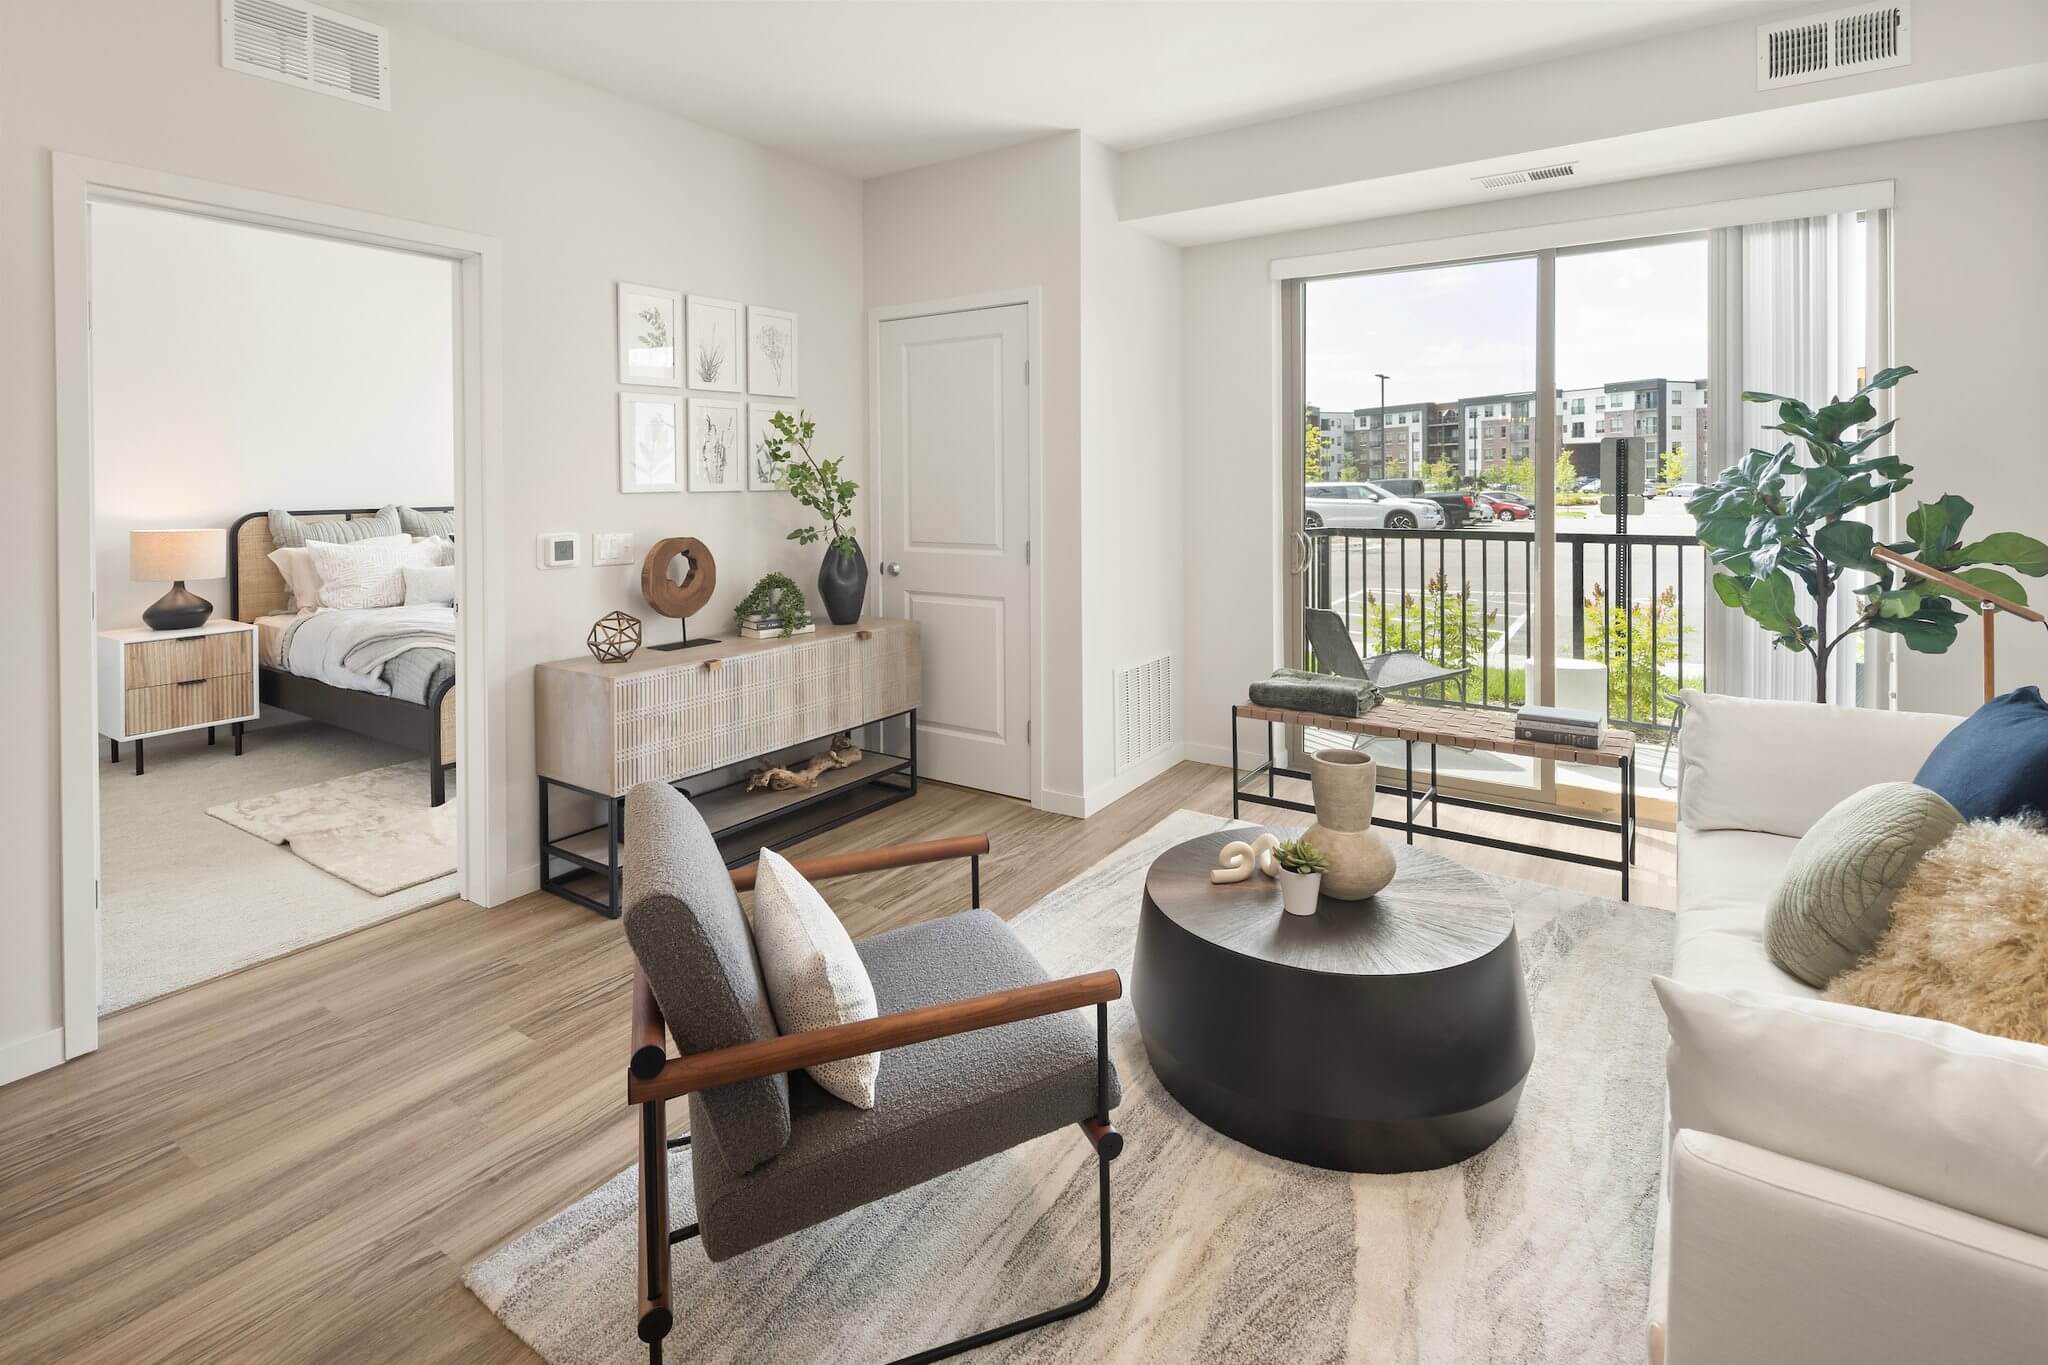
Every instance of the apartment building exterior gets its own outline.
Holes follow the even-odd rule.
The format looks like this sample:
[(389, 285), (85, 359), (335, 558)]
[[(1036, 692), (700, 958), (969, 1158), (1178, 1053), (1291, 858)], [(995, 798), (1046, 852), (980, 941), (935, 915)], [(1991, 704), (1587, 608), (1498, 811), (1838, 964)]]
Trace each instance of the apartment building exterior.
[(1422, 465), (1427, 461), (1427, 434), (1430, 403), (1355, 409), (1356, 428), (1352, 434), (1357, 464), (1369, 479), (1388, 477), (1420, 477)]

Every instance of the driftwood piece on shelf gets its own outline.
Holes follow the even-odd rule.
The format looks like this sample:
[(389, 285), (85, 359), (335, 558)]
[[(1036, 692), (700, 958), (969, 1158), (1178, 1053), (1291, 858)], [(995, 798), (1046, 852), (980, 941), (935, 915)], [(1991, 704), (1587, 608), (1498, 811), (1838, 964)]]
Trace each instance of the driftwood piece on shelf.
[(824, 773), (852, 765), (860, 760), (863, 752), (844, 734), (834, 739), (829, 750), (818, 753), (793, 768), (767, 766), (749, 773), (746, 784), (747, 790), (813, 790)]

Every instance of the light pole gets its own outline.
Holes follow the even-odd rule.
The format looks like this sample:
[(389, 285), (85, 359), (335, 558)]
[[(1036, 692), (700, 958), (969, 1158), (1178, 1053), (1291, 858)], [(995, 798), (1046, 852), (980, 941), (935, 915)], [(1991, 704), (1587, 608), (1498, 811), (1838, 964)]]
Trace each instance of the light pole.
[(1380, 382), (1380, 404), (1378, 418), (1378, 478), (1385, 478), (1385, 429), (1387, 421), (1386, 398), (1386, 385), (1389, 375), (1382, 373), (1375, 373)]

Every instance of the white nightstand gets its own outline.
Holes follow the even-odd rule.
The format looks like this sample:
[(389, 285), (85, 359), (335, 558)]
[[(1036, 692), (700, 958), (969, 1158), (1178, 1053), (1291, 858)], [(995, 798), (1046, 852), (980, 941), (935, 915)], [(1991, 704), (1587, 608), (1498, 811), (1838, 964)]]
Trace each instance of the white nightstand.
[(158, 631), (143, 627), (99, 631), (97, 640), (99, 730), (110, 740), (110, 757), (119, 761), (121, 740), (134, 742), (136, 775), (144, 773), (144, 739), (205, 727), (211, 745), (216, 725), (232, 723), (236, 755), (242, 752), (242, 724), (258, 716), (256, 634), (254, 625), (237, 621), (212, 621), (193, 629)]

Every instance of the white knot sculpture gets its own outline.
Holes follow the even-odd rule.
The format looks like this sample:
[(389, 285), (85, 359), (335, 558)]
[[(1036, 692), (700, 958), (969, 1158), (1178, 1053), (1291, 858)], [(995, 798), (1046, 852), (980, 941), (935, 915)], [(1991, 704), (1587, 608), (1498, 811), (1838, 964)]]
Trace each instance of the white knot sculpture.
[(1253, 842), (1234, 841), (1225, 845), (1219, 852), (1219, 866), (1210, 872), (1212, 884), (1230, 884), (1247, 880), (1255, 867), (1267, 877), (1277, 876), (1277, 862), (1273, 853), (1282, 841), (1272, 833), (1260, 833)]

